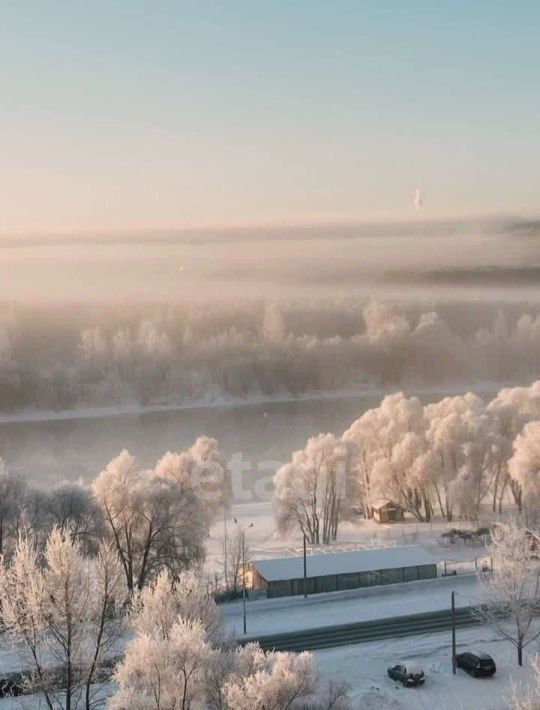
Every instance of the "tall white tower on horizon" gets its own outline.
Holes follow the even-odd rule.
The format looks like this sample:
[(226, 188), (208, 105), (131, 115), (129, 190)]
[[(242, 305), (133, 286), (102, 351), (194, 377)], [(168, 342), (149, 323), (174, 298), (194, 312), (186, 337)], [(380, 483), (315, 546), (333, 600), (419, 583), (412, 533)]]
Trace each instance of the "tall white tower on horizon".
[(415, 191), (414, 199), (414, 203), (416, 211), (421, 211), (421, 210), (423, 206), (423, 200), (420, 188), (418, 186)]

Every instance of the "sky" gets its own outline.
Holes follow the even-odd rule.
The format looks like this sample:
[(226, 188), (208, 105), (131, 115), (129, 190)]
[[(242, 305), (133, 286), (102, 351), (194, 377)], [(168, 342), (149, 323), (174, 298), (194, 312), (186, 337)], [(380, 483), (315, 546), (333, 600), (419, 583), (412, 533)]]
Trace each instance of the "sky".
[(540, 6), (537, 0), (307, 0), (81, 1), (17, 1), (1, 3), (0, 14), (0, 234), (158, 229), (267, 224), (309, 224), (415, 218), (414, 191), (419, 185), (424, 199), (422, 217), (505, 214), (534, 216), (538, 214), (540, 183)]

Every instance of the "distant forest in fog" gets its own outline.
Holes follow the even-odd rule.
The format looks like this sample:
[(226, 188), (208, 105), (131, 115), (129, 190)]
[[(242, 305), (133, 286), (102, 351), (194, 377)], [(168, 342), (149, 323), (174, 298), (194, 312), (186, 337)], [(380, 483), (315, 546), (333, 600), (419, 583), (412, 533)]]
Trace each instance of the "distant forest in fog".
[(0, 407), (4, 412), (28, 409), (55, 410), (91, 407), (152, 406), (245, 397), (280, 395), (289, 396), (362, 387), (382, 387), (519, 382), (540, 376), (540, 305), (463, 302), (432, 304), (408, 302), (404, 305), (352, 299), (266, 303), (260, 301), (206, 305), (200, 304), (53, 306), (2, 304), (0, 323)]

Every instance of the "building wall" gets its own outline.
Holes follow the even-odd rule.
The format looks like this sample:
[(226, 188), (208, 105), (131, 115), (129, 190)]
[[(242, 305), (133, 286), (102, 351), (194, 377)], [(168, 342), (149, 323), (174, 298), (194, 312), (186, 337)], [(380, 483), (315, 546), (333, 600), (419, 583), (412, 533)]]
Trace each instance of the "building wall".
[[(437, 577), (437, 564), (427, 564), (425, 565), (347, 574), (320, 576), (306, 579), (307, 593), (313, 594), (338, 591), (357, 588), (399, 583), (433, 578)], [(302, 577), (298, 579), (274, 581), (267, 582), (267, 594), (269, 598), (284, 596), (302, 595), (304, 591), (304, 581)]]
[(398, 507), (390, 509), (390, 510), (384, 507), (380, 508), (373, 508), (372, 511), (373, 517), (376, 522), (381, 523), (400, 522), (404, 521), (404, 510)]
[(255, 590), (268, 590), (268, 583), (264, 577), (251, 565), (250, 567), (252, 584), (252, 588)]

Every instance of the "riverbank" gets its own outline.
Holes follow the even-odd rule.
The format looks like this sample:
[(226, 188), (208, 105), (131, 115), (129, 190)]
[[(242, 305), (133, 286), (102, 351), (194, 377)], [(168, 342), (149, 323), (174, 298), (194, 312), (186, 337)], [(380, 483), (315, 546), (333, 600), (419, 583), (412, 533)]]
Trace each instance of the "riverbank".
[(342, 390), (314, 391), (298, 395), (279, 393), (272, 395), (251, 395), (247, 397), (217, 397), (213, 399), (197, 399), (179, 403), (149, 405), (129, 404), (112, 407), (98, 407), (62, 410), (42, 410), (30, 409), (12, 413), (0, 413), (0, 424), (33, 422), (60, 421), (75, 419), (84, 419), (107, 418), (117, 416), (141, 415), (154, 413), (256, 406), (263, 404), (280, 404), (292, 402), (303, 402), (353, 399), (364, 397), (369, 398), (382, 397), (397, 391), (403, 391), (408, 395), (427, 396), (439, 393), (441, 397), (455, 395), (471, 391), (479, 395), (491, 394), (505, 387), (516, 386), (517, 383), (503, 382), (481, 382), (477, 383), (457, 383), (444, 386), (417, 386), (412, 384), (401, 387), (372, 387), (366, 386)]

